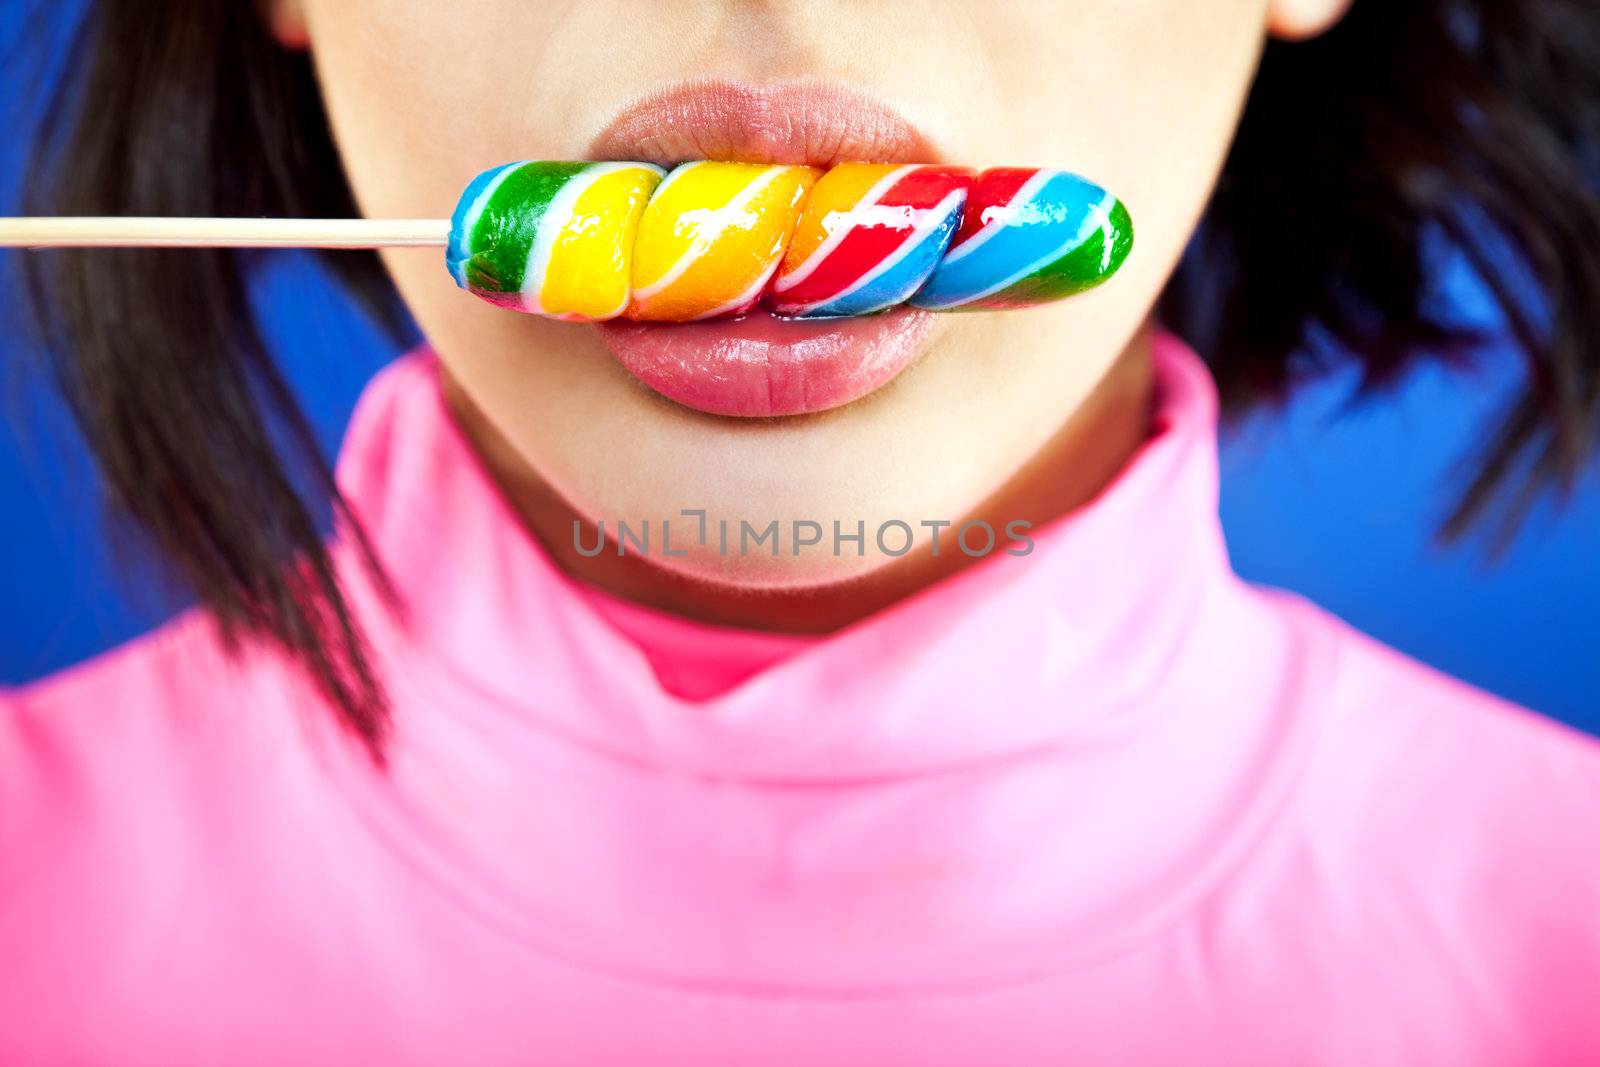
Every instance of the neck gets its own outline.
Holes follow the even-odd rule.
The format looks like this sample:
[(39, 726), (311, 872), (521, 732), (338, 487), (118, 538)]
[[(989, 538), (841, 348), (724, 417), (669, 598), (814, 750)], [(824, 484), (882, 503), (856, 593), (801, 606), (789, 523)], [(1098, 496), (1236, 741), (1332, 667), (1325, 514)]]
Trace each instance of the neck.
[[(574, 521), (582, 524), (585, 543), (593, 543), (597, 532), (531, 468), (447, 372), (441, 378), (446, 402), (454, 418), (525, 525), (564, 571), (613, 595), (696, 620), (721, 625), (802, 633), (829, 633), (980, 561), (963, 553), (915, 551), (862, 577), (833, 586), (752, 592), (715, 587), (669, 571), (639, 556), (604, 552), (589, 558), (578, 553), (571, 537)], [(1152, 383), (1151, 329), (1146, 325), (1133, 338), (1089, 394), (1045, 444), (1021, 469), (960, 521), (984, 519), (997, 531), (1018, 518), (1039, 526), (1084, 506), (1112, 481), (1148, 435)]]

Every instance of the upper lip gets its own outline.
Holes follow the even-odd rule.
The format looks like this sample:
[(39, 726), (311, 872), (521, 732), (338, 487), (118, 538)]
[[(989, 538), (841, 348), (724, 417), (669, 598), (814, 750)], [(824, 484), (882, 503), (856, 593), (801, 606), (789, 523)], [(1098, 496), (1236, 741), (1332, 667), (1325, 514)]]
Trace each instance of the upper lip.
[(695, 159), (829, 167), (844, 161), (891, 163), (942, 163), (934, 141), (889, 105), (853, 90), (821, 82), (761, 85), (715, 80), (700, 80), (677, 84), (651, 93), (624, 108), (592, 141), (588, 152), (593, 159), (649, 162), (668, 167)]

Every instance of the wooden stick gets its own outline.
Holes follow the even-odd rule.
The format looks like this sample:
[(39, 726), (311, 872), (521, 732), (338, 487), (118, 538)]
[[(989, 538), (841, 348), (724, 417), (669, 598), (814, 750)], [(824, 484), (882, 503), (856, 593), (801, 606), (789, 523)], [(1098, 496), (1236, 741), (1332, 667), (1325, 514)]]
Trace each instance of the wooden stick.
[(361, 219), (129, 217), (0, 217), (0, 247), (224, 247), (247, 248), (292, 247), (346, 249), (446, 245), (450, 222), (442, 219)]

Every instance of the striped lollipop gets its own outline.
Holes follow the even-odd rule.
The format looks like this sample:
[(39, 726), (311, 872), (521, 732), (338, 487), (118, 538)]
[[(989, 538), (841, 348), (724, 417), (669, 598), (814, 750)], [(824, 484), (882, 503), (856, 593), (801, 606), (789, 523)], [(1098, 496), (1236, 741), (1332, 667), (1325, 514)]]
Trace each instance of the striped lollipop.
[(682, 322), (743, 314), (762, 302), (779, 316), (812, 317), (865, 315), (903, 304), (934, 310), (1012, 308), (1056, 300), (1105, 281), (1121, 266), (1132, 245), (1131, 221), (1124, 205), (1101, 187), (1062, 170), (999, 167), (980, 173), (949, 166), (843, 163), (826, 172), (803, 166), (693, 161), (667, 172), (648, 163), (512, 163), (483, 172), (469, 185), (451, 221), (446, 260), (458, 284), (495, 304), (556, 318), (590, 322), (622, 317), (643, 321)]

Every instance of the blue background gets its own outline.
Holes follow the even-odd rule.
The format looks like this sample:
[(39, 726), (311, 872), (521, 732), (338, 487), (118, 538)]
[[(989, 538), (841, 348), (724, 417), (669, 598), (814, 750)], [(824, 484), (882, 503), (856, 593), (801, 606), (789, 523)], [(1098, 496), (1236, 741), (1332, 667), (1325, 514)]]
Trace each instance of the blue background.
[[(1424, 365), (1382, 398), (1350, 408), (1353, 376), (1341, 373), (1302, 391), (1285, 411), (1260, 413), (1224, 433), (1222, 513), (1235, 568), (1247, 578), (1299, 590), (1378, 638), (1464, 679), (1593, 732), (1600, 732), (1600, 475), (1593, 471), (1564, 508), (1546, 499), (1503, 559), (1491, 559), (1485, 536), (1446, 551), (1433, 546), (1432, 533), (1449, 502), (1456, 462), (1486, 433), (1487, 422), (1519, 382), (1518, 364), (1508, 353), (1495, 353), (1468, 375)], [(0, 256), (0, 359), (4, 365), (6, 426), (0, 434), (0, 533), (7, 548), (0, 597), (0, 683), (20, 683), (90, 656), (153, 626), (182, 604), (147, 568), (120, 557), (103, 533), (91, 466), (59, 402), (46, 387), (18, 321), (14, 256)], [(394, 354), (302, 255), (288, 252), (275, 259), (258, 292), (279, 352), (330, 454), (364, 381)], [(59, 32), (69, 4), (23, 33), (28, 5), (12, 0), (0, 9), (0, 213), (14, 213), (22, 152), (37, 111), (38, 89), (64, 50)], [(1490, 313), (1477, 279), (1457, 268), (1448, 281), (1461, 314), (1486, 321)]]

